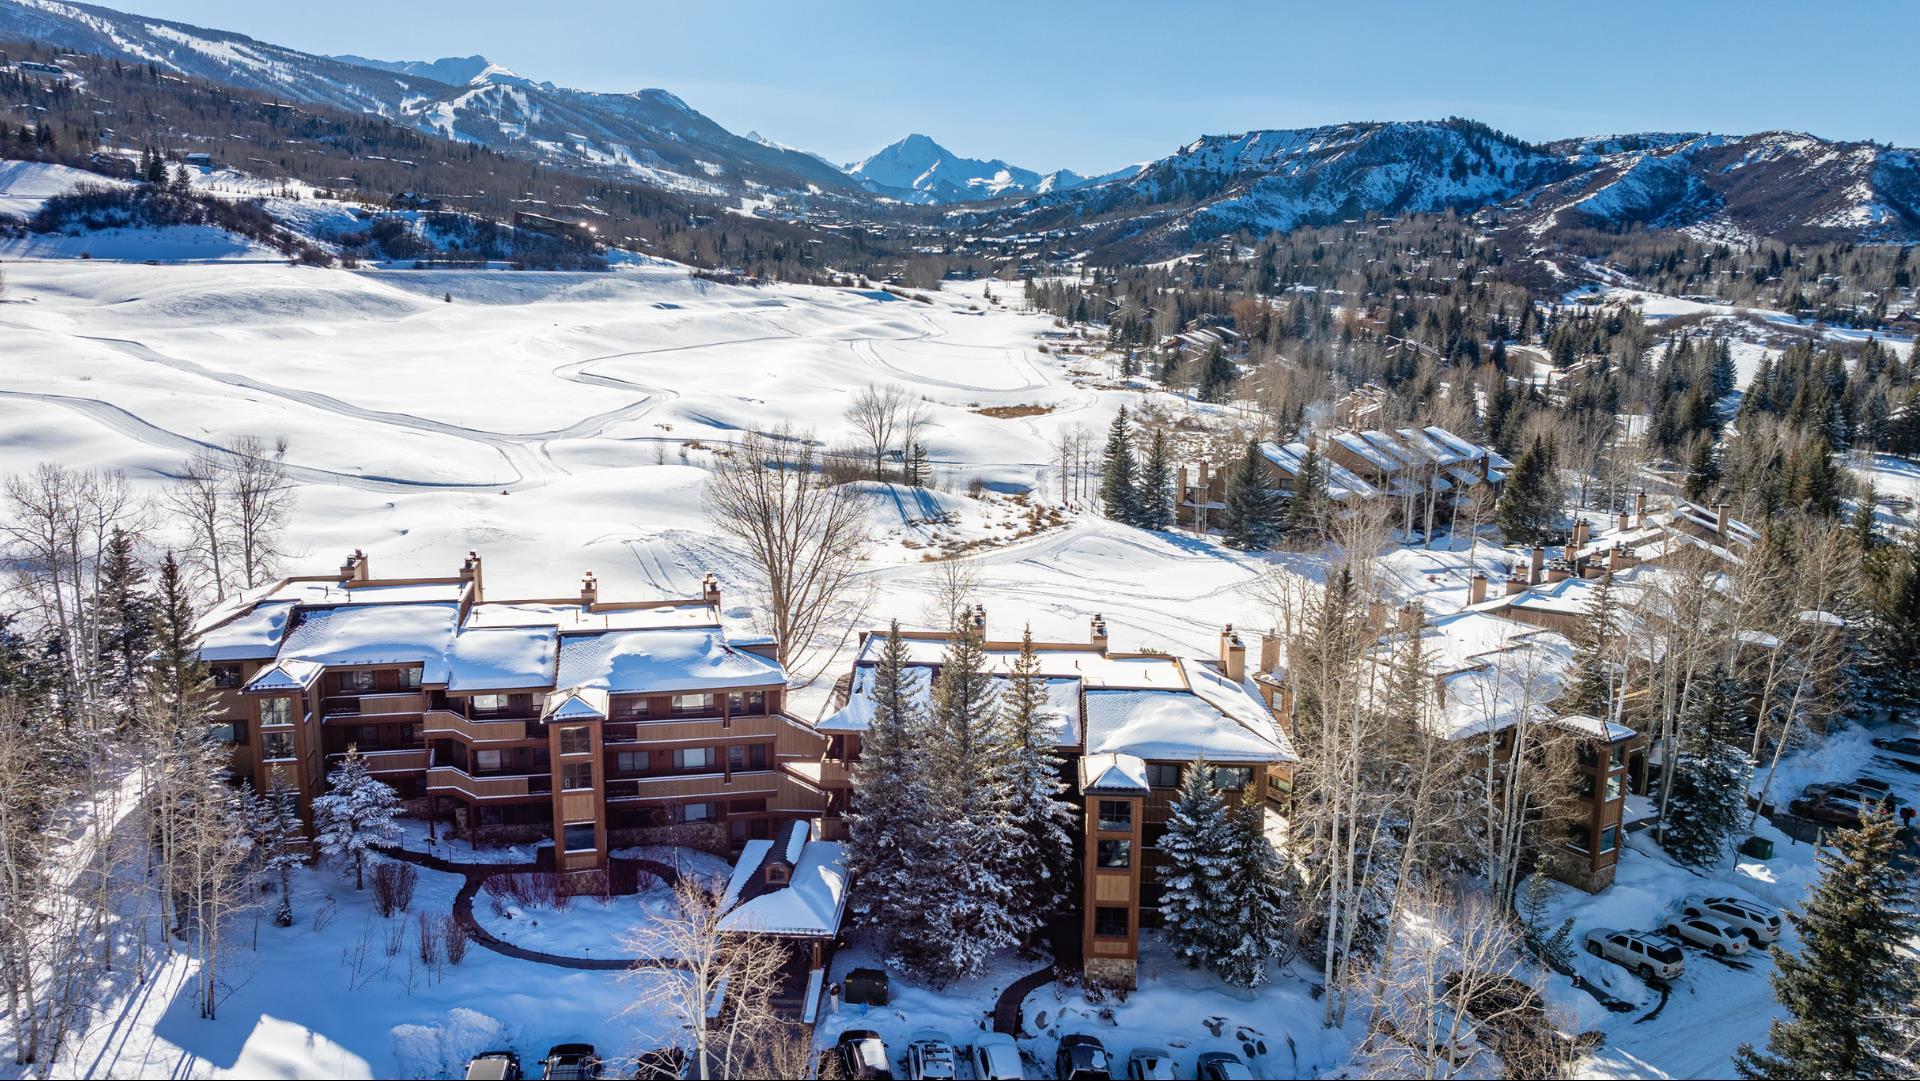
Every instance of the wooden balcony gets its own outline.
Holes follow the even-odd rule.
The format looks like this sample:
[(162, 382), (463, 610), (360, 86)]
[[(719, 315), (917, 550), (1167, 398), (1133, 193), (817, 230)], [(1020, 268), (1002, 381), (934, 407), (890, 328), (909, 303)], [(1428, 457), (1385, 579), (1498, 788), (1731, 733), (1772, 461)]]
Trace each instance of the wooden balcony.
[(529, 785), (530, 778), (525, 775), (474, 777), (459, 768), (450, 766), (435, 766), (427, 769), (427, 788), (429, 792), (454, 792), (476, 799), (506, 798), (534, 794)]
[(426, 696), (419, 692), (401, 692), (327, 696), (323, 702), (323, 715), (329, 719), (344, 717), (386, 717), (421, 713), (426, 707)]
[(424, 713), (423, 727), (425, 735), (430, 738), (436, 735), (450, 735), (472, 743), (521, 740), (527, 738), (527, 721), (523, 719), (489, 720), (476, 720), (448, 710), (434, 709)]
[[(428, 769), (428, 751), (424, 748), (364, 751), (360, 754), (369, 772), (375, 775), (397, 773), (416, 772)], [(344, 754), (336, 753), (328, 755), (329, 766), (344, 758)]]

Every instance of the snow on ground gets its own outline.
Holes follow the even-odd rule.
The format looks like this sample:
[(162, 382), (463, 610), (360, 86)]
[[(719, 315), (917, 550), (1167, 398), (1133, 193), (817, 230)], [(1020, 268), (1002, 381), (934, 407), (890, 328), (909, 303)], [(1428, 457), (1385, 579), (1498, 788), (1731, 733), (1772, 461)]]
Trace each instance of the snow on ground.
[(637, 955), (630, 937), (658, 919), (671, 917), (680, 910), (672, 887), (657, 881), (638, 894), (605, 898), (577, 897), (569, 900), (564, 907), (519, 904), (485, 886), (474, 902), (475, 918), (484, 929), (503, 940), (525, 948), (564, 957), (589, 958), (628, 957)]

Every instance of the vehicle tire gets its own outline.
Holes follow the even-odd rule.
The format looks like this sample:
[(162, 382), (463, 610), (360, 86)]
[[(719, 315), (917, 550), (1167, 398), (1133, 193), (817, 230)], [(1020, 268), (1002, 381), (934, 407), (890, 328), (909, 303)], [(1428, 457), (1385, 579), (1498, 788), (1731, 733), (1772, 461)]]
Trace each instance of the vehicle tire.
[(1680, 938), (1680, 931), (1677, 925), (1673, 924), (1669, 924), (1664, 929), (1665, 934), (1676, 939)]
[(1589, 942), (1587, 945), (1587, 950), (1591, 955), (1598, 956), (1602, 956), (1602, 950), (1598, 944)]
[(1714, 955), (1722, 957), (1726, 955), (1726, 948), (1723, 944), (1717, 943), (1712, 946), (1712, 951)]
[(1761, 939), (1758, 933), (1751, 930), (1747, 930), (1742, 933), (1748, 938), (1751, 948), (1762, 948), (1764, 944)]
[(1647, 964), (1642, 964), (1638, 969), (1639, 974), (1643, 980), (1650, 981), (1655, 978), (1655, 973), (1651, 966)]

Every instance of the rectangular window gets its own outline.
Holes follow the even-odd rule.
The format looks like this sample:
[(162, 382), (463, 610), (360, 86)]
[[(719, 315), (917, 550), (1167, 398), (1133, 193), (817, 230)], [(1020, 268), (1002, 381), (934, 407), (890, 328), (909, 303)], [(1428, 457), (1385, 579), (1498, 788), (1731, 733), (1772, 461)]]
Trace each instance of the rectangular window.
[(1102, 839), (1098, 841), (1097, 856), (1097, 865), (1102, 868), (1111, 869), (1128, 869), (1131, 865), (1131, 840)]
[(1147, 766), (1149, 786), (1156, 788), (1176, 788), (1180, 786), (1181, 768), (1178, 764), (1150, 763)]
[(1126, 937), (1129, 933), (1129, 912), (1125, 907), (1095, 907), (1095, 921), (1094, 932), (1097, 937)]
[(272, 731), (262, 733), (262, 758), (268, 760), (278, 760), (294, 758), (294, 744), (292, 734), (284, 731)]
[(1102, 831), (1117, 832), (1132, 832), (1132, 802), (1127, 800), (1109, 800), (1103, 799), (1098, 801), (1098, 829)]
[(710, 694), (677, 694), (672, 697), (670, 713), (675, 716), (681, 716), (712, 713), (715, 708), (715, 697)]
[(400, 685), (403, 690), (419, 690), (422, 682), (422, 670), (419, 666), (400, 669)]
[(680, 804), (678, 808), (678, 820), (684, 823), (693, 823), (713, 820), (717, 815), (716, 804), (709, 802)]
[(241, 685), (241, 669), (239, 665), (229, 664), (213, 664), (210, 669), (213, 686), (217, 689), (231, 689)]
[(562, 780), (563, 788), (569, 790), (589, 790), (593, 788), (593, 768), (591, 762), (565, 763), (562, 768)]
[(1608, 775), (1607, 784), (1607, 801), (1614, 801), (1622, 798), (1623, 780), (1623, 775), (1618, 773)]
[(733, 745), (728, 748), (728, 769), (734, 772), (762, 770), (767, 769), (767, 747), (763, 744)]
[(674, 751), (674, 764), (677, 769), (692, 770), (712, 768), (715, 761), (714, 749), (707, 747), (694, 747), (690, 748), (679, 748)]
[(502, 713), (507, 711), (509, 704), (509, 696), (502, 694), (478, 694), (471, 697), (470, 704), (473, 713), (480, 714)]
[(1599, 851), (1603, 853), (1614, 851), (1617, 846), (1618, 826), (1607, 826), (1600, 832), (1600, 846)]
[(263, 698), (260, 703), (260, 717), (262, 726), (289, 725), (293, 722), (293, 700), (285, 697)]
[(342, 691), (353, 693), (372, 691), (374, 687), (374, 674), (372, 670), (361, 669), (342, 672), (340, 678)]
[(1251, 767), (1216, 767), (1212, 770), (1214, 787), (1228, 791), (1241, 791), (1249, 786), (1253, 779), (1253, 771)]
[(559, 729), (559, 753), (563, 755), (586, 754), (591, 752), (591, 734), (589, 728), (582, 726), (570, 726)]
[(499, 771), (504, 763), (503, 751), (498, 750), (474, 750), (472, 754), (473, 767), (476, 772), (492, 772)]
[(563, 826), (563, 844), (566, 852), (592, 851), (597, 849), (596, 826), (592, 821), (581, 823), (570, 823)]
[(615, 755), (616, 770), (622, 774), (645, 773), (650, 769), (650, 756), (648, 752), (621, 752)]
[(730, 715), (760, 714), (765, 712), (765, 691), (730, 692), (728, 696), (728, 711)]

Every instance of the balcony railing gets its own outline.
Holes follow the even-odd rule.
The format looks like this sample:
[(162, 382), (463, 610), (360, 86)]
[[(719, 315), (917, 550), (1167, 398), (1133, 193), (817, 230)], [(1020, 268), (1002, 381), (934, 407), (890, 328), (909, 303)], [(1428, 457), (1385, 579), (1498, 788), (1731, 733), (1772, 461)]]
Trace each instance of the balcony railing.
[(475, 720), (449, 710), (435, 709), (424, 714), (423, 727), (427, 736), (442, 735), (453, 735), (471, 742), (484, 742), (527, 739), (527, 722), (523, 720)]
[(323, 714), (326, 718), (349, 716), (385, 716), (421, 713), (426, 707), (426, 696), (419, 692), (401, 692), (397, 693), (371, 693), (356, 695), (339, 695), (326, 697), (322, 702)]
[[(361, 756), (369, 772), (375, 774), (422, 771), (428, 768), (428, 750), (423, 748), (362, 751)], [(344, 758), (344, 753), (329, 753), (328, 760), (330, 765)]]
[[(537, 788), (531, 783), (536, 779), (528, 775), (514, 775), (475, 777), (456, 767), (448, 766), (435, 766), (427, 769), (427, 787), (429, 792), (457, 792), (472, 798), (483, 799), (534, 795), (545, 788)], [(551, 782), (546, 778), (538, 778), (543, 781)]]

